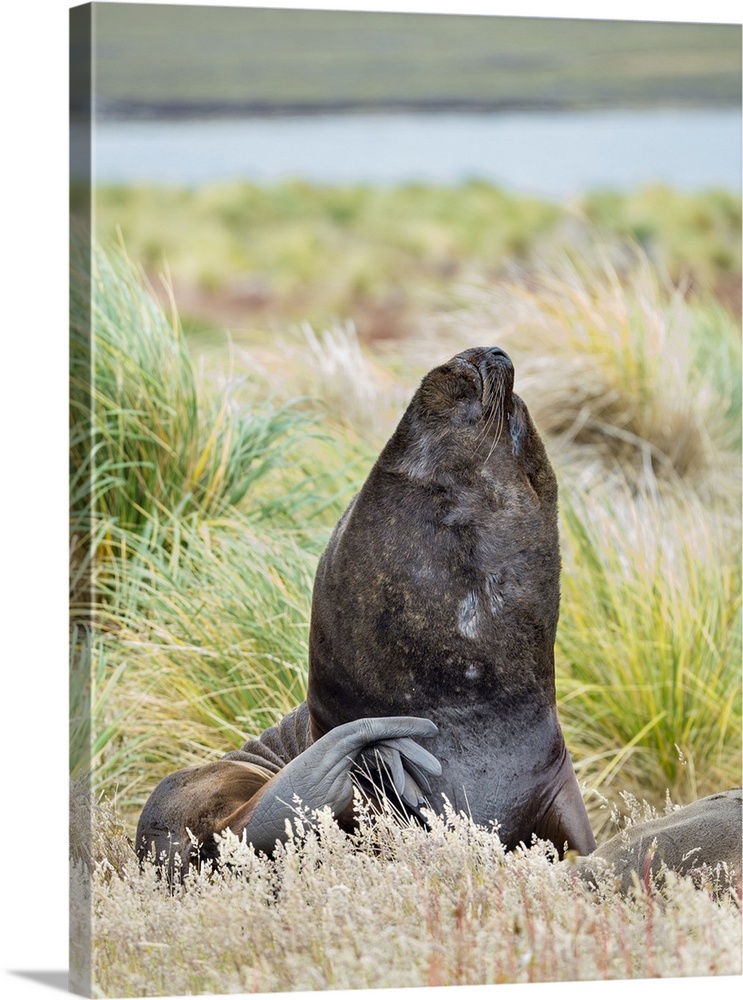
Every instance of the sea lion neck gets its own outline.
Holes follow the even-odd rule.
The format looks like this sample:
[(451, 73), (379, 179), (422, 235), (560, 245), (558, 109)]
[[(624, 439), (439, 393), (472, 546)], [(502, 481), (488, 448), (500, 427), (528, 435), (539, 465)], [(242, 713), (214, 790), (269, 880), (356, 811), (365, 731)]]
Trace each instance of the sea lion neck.
[(557, 518), (557, 481), (524, 401), (513, 390), (513, 365), (499, 350), (475, 348), (434, 369), (424, 379), (362, 487), (335, 528), (317, 569), (311, 614), (308, 701), (314, 732), (325, 732), (342, 723), (365, 716), (413, 715), (432, 719), (440, 728), (433, 750), (446, 766), (440, 791), (454, 801), (457, 783), (466, 783), (474, 753), (497, 796), (480, 796), (477, 787), (470, 787), (480, 818), (517, 807), (499, 800), (522, 760), (532, 776), (546, 773), (564, 751), (555, 706), (554, 647), (559, 610), (560, 557)]

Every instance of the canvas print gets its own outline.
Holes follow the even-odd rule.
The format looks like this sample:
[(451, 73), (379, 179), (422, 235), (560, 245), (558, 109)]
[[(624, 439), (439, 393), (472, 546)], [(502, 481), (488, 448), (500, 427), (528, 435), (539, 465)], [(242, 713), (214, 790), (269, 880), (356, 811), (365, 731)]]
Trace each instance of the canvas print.
[(70, 435), (70, 985), (81, 996), (133, 997), (741, 975), (741, 25), (92, 2), (71, 10)]

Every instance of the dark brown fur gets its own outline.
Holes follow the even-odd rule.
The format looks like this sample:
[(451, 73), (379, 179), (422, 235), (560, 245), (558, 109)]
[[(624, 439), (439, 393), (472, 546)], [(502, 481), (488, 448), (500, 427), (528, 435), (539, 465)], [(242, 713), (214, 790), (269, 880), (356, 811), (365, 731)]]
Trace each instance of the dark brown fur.
[(502, 839), (511, 847), (535, 834), (587, 854), (595, 845), (556, 714), (553, 651), (558, 618), (560, 561), (557, 522), (557, 485), (553, 470), (524, 403), (513, 392), (513, 366), (499, 349), (471, 349), (427, 374), (366, 482), (337, 526), (318, 567), (313, 595), (308, 701), (314, 738), (344, 722), (364, 716), (411, 715), (433, 719), (440, 731), (429, 747), (442, 763), (443, 774), (434, 784), (431, 804), (440, 811), (444, 797), (479, 823), (498, 822)]

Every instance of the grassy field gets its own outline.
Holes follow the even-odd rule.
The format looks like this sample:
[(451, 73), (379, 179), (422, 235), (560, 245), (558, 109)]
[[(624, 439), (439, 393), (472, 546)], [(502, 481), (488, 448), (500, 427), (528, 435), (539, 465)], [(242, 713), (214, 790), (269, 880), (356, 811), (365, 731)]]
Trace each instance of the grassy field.
[[(317, 333), (307, 326), (248, 349), (233, 347), (232, 373), (221, 368), (217, 352), (199, 373), (176, 317), (161, 310), (126, 257), (98, 254), (92, 281), (95, 373), (93, 428), (79, 419), (72, 497), (94, 512), (92, 525), (81, 525), (76, 559), (81, 588), (93, 572), (93, 593), (81, 592), (81, 623), (92, 618), (106, 626), (93, 637), (103, 715), (93, 729), (113, 736), (99, 763), (117, 776), (121, 804), (139, 805), (155, 778), (177, 765), (238, 745), (301, 700), (306, 666), (306, 636), (313, 565), (333, 524), (364, 476), (422, 374), (473, 341), (500, 342), (515, 358), (517, 385), (545, 436), (561, 480), (565, 562), (557, 676), (570, 742), (586, 783), (605, 796), (611, 784), (662, 802), (667, 788), (684, 800), (736, 781), (740, 745), (739, 596), (740, 343), (737, 322), (721, 308), (690, 302), (658, 277), (640, 251), (620, 276), (610, 263), (483, 286), (466, 307), (442, 315), (426, 341), (409, 337), (380, 353), (359, 345), (351, 327)], [(90, 477), (89, 429), (93, 434), (94, 475)], [(121, 727), (110, 729), (114, 709), (121, 713)], [(76, 361), (84, 381), (84, 343)]]
[(320, 817), (319, 836), (303, 836), (299, 822), (294, 836), (270, 862), (229, 839), (223, 846), (223, 857), (233, 865), (222, 879), (196, 875), (187, 888), (171, 895), (151, 870), (139, 872), (116, 818), (106, 809), (99, 811), (99, 841), (92, 855), (96, 868), (91, 901), (81, 861), (72, 869), (71, 932), (77, 950), (85, 939), (91, 908), (97, 937), (92, 964), (80, 978), (80, 986), (93, 979), (96, 997), (408, 987), (703, 976), (740, 976), (740, 901), (729, 893), (716, 900), (711, 892), (695, 888), (689, 879), (670, 880), (662, 892), (641, 885), (628, 896), (620, 896), (608, 881), (591, 893), (576, 879), (574, 866), (554, 864), (546, 844), (507, 855), (492, 832), (471, 826), (462, 816), (434, 820), (431, 832), (401, 827), (387, 818), (365, 826), (358, 838), (348, 839), (327, 816)]
[[(275, 868), (245, 854), (224, 884), (198, 880), (176, 900), (134, 866), (129, 841), (142, 803), (160, 777), (179, 767), (215, 759), (278, 719), (304, 697), (311, 584), (318, 554), (426, 371), (468, 345), (497, 342), (514, 357), (517, 385), (545, 439), (560, 482), (563, 577), (556, 659), (560, 719), (599, 843), (645, 802), (657, 811), (741, 782), (740, 500), (741, 362), (739, 299), (722, 294), (740, 281), (740, 200), (719, 193), (691, 198), (667, 192), (586, 198), (579, 216), (473, 184), (460, 190), (336, 191), (291, 186), (261, 191), (249, 186), (191, 192), (102, 191), (96, 216), (102, 241), (89, 274), (83, 252), (73, 256), (73, 474), (71, 768), (73, 779), (73, 940), (82, 941), (91, 906), (96, 937), (92, 975), (99, 995), (411, 985), (740, 973), (740, 900), (717, 902), (683, 883), (623, 900), (604, 887), (605, 908), (547, 861), (544, 849), (504, 858), (495, 837), (453, 817), (430, 836), (385, 825), (371, 854), (326, 827), (320, 844), (289, 844)], [(220, 330), (225, 318), (206, 313), (180, 321), (180, 291), (204, 286), (204, 268), (213, 268), (214, 302), (229, 298), (229, 281), (265, 260), (274, 239), (272, 313), (245, 310), (230, 339)], [(382, 336), (365, 331), (353, 287), (353, 250), (365, 256), (384, 296), (395, 282), (405, 289), (409, 321)], [(378, 928), (379, 950), (354, 949), (355, 924)], [(392, 867), (401, 890), (394, 915), (379, 905)], [(393, 236), (382, 224), (392, 216), (399, 225), (399, 257), (384, 271)], [(332, 916), (350, 891), (355, 903), (343, 934)], [(279, 250), (302, 236), (312, 249), (300, 248), (282, 272)], [(89, 318), (93, 329), (94, 394), (89, 398)], [(113, 236), (116, 220), (125, 219), (126, 254)], [(407, 968), (389, 963), (391, 934)], [(455, 270), (435, 270), (437, 254), (449, 255)], [(166, 261), (173, 281), (169, 293), (158, 275)], [(498, 227), (477, 225), (485, 209)]]
[(108, 4), (94, 10), (97, 109), (102, 114), (168, 115), (208, 113), (275, 113), (282, 110), (379, 107), (563, 108), (620, 106), (736, 104), (740, 102), (741, 26), (700, 24), (286, 10), (144, 7)]
[[(503, 305), (490, 288), (467, 316), (447, 317), (433, 342), (403, 341), (394, 358), (362, 350), (349, 328), (318, 336), (307, 328), (234, 358), (242, 379), (209, 370), (199, 377), (176, 320), (162, 312), (127, 264), (99, 257), (93, 284), (96, 372), (93, 497), (84, 435), (77, 447), (73, 497), (94, 503), (94, 525), (79, 530), (79, 580), (85, 584), (93, 551), (94, 593), (81, 592), (81, 622), (94, 617), (106, 627), (93, 637), (102, 714), (93, 730), (112, 736), (98, 763), (118, 780), (121, 805), (139, 805), (159, 773), (233, 746), (275, 719), (302, 696), (306, 664), (306, 633), (314, 559), (424, 370), (479, 337), (483, 325), (515, 355), (518, 386), (545, 432), (563, 486), (564, 591), (558, 669), (568, 731), (581, 773), (604, 796), (606, 779), (660, 802), (667, 787), (684, 799), (734, 780), (739, 766), (738, 547), (740, 379), (738, 326), (724, 311), (705, 311), (651, 284), (653, 275), (642, 261), (620, 288), (612, 271), (550, 279), (544, 289), (504, 285), (509, 323), (503, 325)], [(514, 336), (514, 310), (524, 312)]]

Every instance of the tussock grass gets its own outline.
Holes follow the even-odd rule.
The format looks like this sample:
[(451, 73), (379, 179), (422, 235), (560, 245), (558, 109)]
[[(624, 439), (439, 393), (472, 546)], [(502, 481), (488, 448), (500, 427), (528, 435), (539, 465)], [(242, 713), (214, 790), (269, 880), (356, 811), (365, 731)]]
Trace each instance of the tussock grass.
[(354, 325), (349, 323), (316, 329), (306, 322), (290, 333), (279, 336), (273, 345), (240, 354), (247, 366), (255, 366), (257, 360), (274, 392), (279, 384), (281, 397), (298, 396), (310, 400), (322, 410), (324, 425), (330, 426), (335, 437), (350, 436), (357, 452), (360, 446), (368, 445), (368, 458), (372, 461), (407, 405), (411, 390), (410, 374), (401, 375), (394, 370), (395, 353), (362, 346)]
[(122, 251), (105, 254), (94, 247), (91, 278), (82, 274), (74, 284), (90, 288), (90, 316), (83, 301), (73, 303), (73, 388), (82, 397), (90, 387), (90, 413), (79, 413), (73, 429), (72, 460), (77, 490), (85, 482), (93, 493), (87, 499), (99, 523), (105, 520), (119, 531), (143, 533), (193, 513), (208, 517), (240, 502), (259, 478), (281, 459), (282, 451), (305, 419), (289, 406), (275, 410), (269, 405), (248, 410), (236, 399), (236, 383), (226, 382), (219, 393), (199, 393), (194, 367), (175, 311), (169, 319), (143, 283), (143, 277)]
[[(95, 787), (117, 786), (123, 801), (143, 802), (154, 773), (178, 768), (183, 760), (228, 739), (239, 746), (247, 731), (260, 731), (302, 699), (306, 666), (306, 628), (313, 564), (327, 531), (320, 516), (333, 501), (318, 492), (306, 465), (286, 483), (285, 456), (301, 436), (302, 448), (312, 439), (311, 416), (288, 403), (278, 408), (246, 404), (243, 387), (199, 381), (176, 316), (168, 320), (125, 253), (94, 250), (90, 272), (86, 268), (82, 241), (73, 253), (72, 336), (72, 608), (73, 622), (71, 670), (72, 772), (91, 775)], [(270, 478), (284, 483), (280, 494), (263, 486)]]
[(703, 495), (724, 494), (739, 475), (741, 350), (739, 327), (725, 310), (696, 307), (659, 275), (645, 255), (637, 251), (621, 266), (604, 257), (598, 265), (568, 264), (473, 292), (477, 305), (457, 314), (450, 326), (466, 332), (458, 337), (499, 343), (513, 354), (519, 390), (557, 459), (583, 466), (584, 475), (593, 467), (600, 479), (617, 473), (620, 483), (629, 478), (638, 488), (653, 489), (665, 480), (675, 490), (679, 481)]
[(88, 626), (80, 624), (73, 624), (70, 637), (70, 707), (69, 730), (69, 767), (71, 777), (76, 780), (87, 780), (94, 773), (97, 786), (126, 788), (132, 777), (132, 754), (138, 751), (144, 741), (144, 735), (131, 735), (124, 739), (122, 735), (132, 724), (137, 703), (122, 698), (123, 675), (128, 665), (125, 660), (117, 660), (103, 644), (95, 641)]
[[(318, 335), (309, 324), (303, 324), (302, 331), (306, 346), (300, 357), (300, 371), (308, 393), (319, 397), (329, 415), (356, 428), (358, 432), (379, 436), (381, 428), (389, 417), (389, 410), (403, 406), (407, 388), (394, 383), (389, 374), (371, 361), (369, 354), (362, 351), (355, 328), (350, 324), (325, 330)], [(385, 400), (388, 406), (379, 406)]]
[(99, 640), (114, 661), (127, 664), (118, 686), (121, 703), (135, 707), (124, 727), (128, 747), (135, 751), (130, 759), (129, 776), (135, 782), (129, 795), (119, 790), (121, 800), (141, 804), (159, 778), (181, 767), (214, 759), (243, 744), (248, 733), (258, 733), (273, 724), (305, 698), (309, 606), (315, 555), (300, 546), (290, 534), (272, 536), (237, 517), (231, 522), (202, 523), (198, 528), (180, 527), (181, 548), (176, 559), (145, 542), (135, 543), (119, 577), (101, 595), (111, 628)]
[[(495, 832), (476, 827), (463, 816), (432, 817), (432, 830), (400, 826), (389, 815), (364, 825), (355, 838), (342, 833), (326, 812), (317, 814), (317, 834), (303, 835), (304, 823), (298, 816), (291, 841), (279, 848), (273, 862), (254, 853), (229, 834), (222, 843), (222, 855), (233, 867), (220, 879), (196, 873), (172, 896), (150, 868), (141, 873), (133, 858), (121, 863), (127, 849), (108, 820), (108, 845), (93, 863), (93, 918), (96, 931), (91, 971), (96, 995), (128, 996), (189, 993), (259, 992), (695, 976), (740, 974), (740, 904), (730, 892), (717, 903), (710, 892), (695, 890), (689, 880), (671, 879), (663, 892), (640, 886), (626, 899), (606, 880), (592, 893), (578, 880), (574, 866), (554, 864), (552, 845), (537, 844), (529, 850), (506, 854)], [(86, 915), (85, 869), (79, 861), (73, 873), (73, 929)]]
[[(582, 781), (614, 802), (619, 790), (629, 790), (660, 805), (666, 788), (674, 799), (686, 802), (740, 782), (741, 740), (741, 577), (738, 545), (732, 547), (728, 526), (709, 518), (707, 509), (691, 494), (666, 500), (654, 495), (630, 497), (605, 488), (587, 493), (571, 488), (563, 489), (561, 535), (564, 558), (560, 620), (556, 650), (558, 699), (561, 721)], [(607, 819), (595, 797), (589, 797), (593, 828), (599, 835)]]
[(361, 344), (354, 324), (350, 322), (315, 328), (306, 322), (267, 340), (257, 340), (248, 348), (237, 346), (234, 359), (274, 398), (296, 400), (297, 406), (315, 412), (322, 411), (323, 426), (332, 428), (336, 448), (344, 435), (350, 439), (354, 451), (359, 451), (359, 438), (370, 446), (369, 457), (373, 456), (383, 437), (407, 404), (410, 388), (409, 379), (400, 378), (391, 368), (392, 352), (384, 352)]

